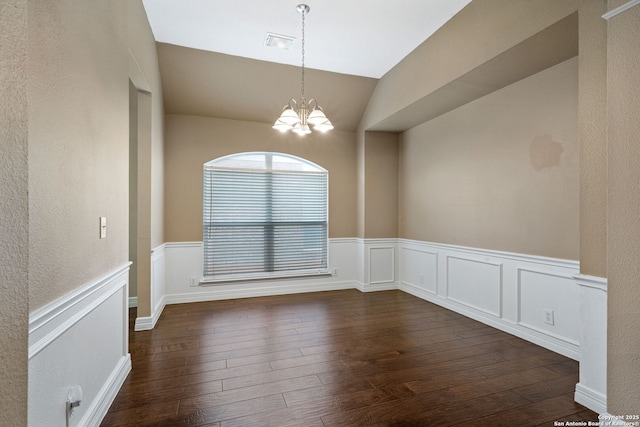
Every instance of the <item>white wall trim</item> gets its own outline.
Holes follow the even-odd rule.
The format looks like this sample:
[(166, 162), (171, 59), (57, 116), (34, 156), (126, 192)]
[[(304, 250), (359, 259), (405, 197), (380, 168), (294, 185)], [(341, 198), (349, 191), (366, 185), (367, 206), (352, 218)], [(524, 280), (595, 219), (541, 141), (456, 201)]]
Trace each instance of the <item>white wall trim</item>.
[[(579, 272), (579, 262), (552, 258), (404, 239), (398, 239), (400, 254), (399, 289), (406, 292), (529, 341), (576, 360), (580, 360), (580, 349), (578, 317), (578, 289), (573, 276)], [(554, 326), (543, 324), (543, 308), (554, 308), (558, 318)], [(556, 289), (571, 297), (560, 302), (554, 293)]]
[(137, 306), (137, 297), (129, 297), (128, 300), (128, 307), (131, 308), (136, 308)]
[(368, 254), (369, 260), (371, 260), (374, 252), (381, 252), (386, 251), (390, 261), (388, 265), (389, 267), (387, 272), (386, 270), (387, 277), (377, 279), (373, 279), (376, 275), (374, 271), (376, 267), (376, 263), (369, 261), (369, 285), (378, 285), (395, 283), (395, 259), (396, 255), (395, 250), (395, 245), (383, 245), (371, 246), (371, 242), (368, 242)]
[(53, 301), (31, 313), (29, 323), (29, 359), (31, 359), (95, 309), (99, 305), (124, 286), (128, 285), (128, 274), (131, 263), (129, 262), (115, 271), (84, 286), (58, 299)]
[(166, 304), (175, 304), (197, 302), (243, 298), (268, 296), (315, 292), (337, 290), (352, 289), (356, 287), (354, 282), (350, 281), (330, 283), (326, 282), (322, 283), (305, 284), (301, 286), (298, 280), (289, 282), (285, 281), (277, 281), (264, 286), (251, 286), (247, 283), (240, 282), (234, 285), (213, 287), (209, 285), (204, 292), (175, 294), (166, 295)]
[(166, 286), (165, 279), (166, 273), (165, 256), (165, 250), (168, 244), (162, 244), (157, 247), (153, 248), (151, 252), (150, 298), (151, 306), (151, 316), (140, 316), (136, 317), (134, 328), (135, 331), (150, 330), (154, 328), (166, 304)]
[(609, 20), (614, 17), (626, 11), (636, 5), (640, 4), (640, 0), (632, 0), (628, 2), (616, 8), (615, 8), (608, 12), (601, 16), (606, 20)]
[(598, 413), (602, 414), (606, 412), (607, 392), (607, 309), (607, 278), (578, 274), (573, 276), (577, 285), (580, 289), (579, 298), (580, 309), (581, 343), (580, 378), (575, 390), (575, 400), (579, 403)]
[[(459, 256), (445, 255), (446, 265), (446, 278), (444, 292), (445, 290), (445, 297), (449, 300), (494, 317), (501, 318), (503, 314), (503, 263), (489, 260), (482, 260)], [(474, 304), (452, 296), (450, 290), (451, 260), (455, 260), (493, 267), (497, 270), (499, 279), (495, 284), (499, 293), (498, 294), (498, 300), (496, 301), (497, 309), (493, 310)]]
[(134, 328), (135, 331), (152, 330), (155, 326), (163, 310), (166, 305), (166, 296), (162, 296), (160, 300), (157, 305), (153, 308), (151, 316), (136, 317)]
[(536, 269), (526, 268), (517, 268), (518, 280), (518, 285), (517, 283), (518, 290), (517, 323), (518, 325), (537, 332), (548, 335), (553, 338), (564, 342), (576, 348), (580, 348), (580, 342), (575, 339), (569, 339), (561, 335), (555, 334), (532, 325), (528, 324), (522, 320), (522, 299), (521, 294), (522, 290), (521, 273), (524, 272), (528, 272), (540, 275), (543, 275), (555, 277), (567, 280), (573, 280), (574, 275), (558, 273)]
[(599, 277), (587, 275), (578, 274), (573, 276), (579, 286), (586, 287), (602, 291), (607, 293), (608, 286), (608, 282), (606, 278)]
[(366, 284), (362, 282), (355, 282), (354, 288), (364, 293), (373, 292), (385, 291), (394, 290), (398, 290), (399, 286), (397, 282), (374, 283)]
[(193, 241), (191, 242), (168, 242), (163, 245), (165, 249), (180, 248), (200, 248), (203, 246), (203, 242), (199, 241)]
[(606, 414), (607, 410), (607, 398), (605, 394), (600, 393), (581, 383), (578, 383), (575, 389), (574, 400), (578, 403), (590, 409), (599, 414)]
[(437, 250), (451, 250), (460, 253), (468, 253), (483, 256), (487, 256), (529, 263), (534, 263), (549, 266), (574, 269), (579, 271), (579, 261), (547, 257), (525, 254), (500, 251), (488, 249), (476, 248), (461, 246), (438, 243), (418, 241), (407, 239), (398, 239), (398, 242), (403, 245), (414, 245), (425, 248), (433, 248)]
[(92, 426), (99, 427), (107, 413), (109, 408), (114, 401), (127, 376), (132, 368), (130, 354), (122, 357), (113, 371), (88, 409), (85, 415), (78, 425), (83, 426)]
[(81, 385), (85, 397), (76, 412), (77, 419), (72, 419), (72, 425), (98, 427), (117, 394), (131, 368), (131, 360), (128, 351), (128, 299), (130, 262), (114, 271), (85, 285), (31, 313), (29, 325), (29, 389), (28, 408), (30, 424), (39, 425), (65, 425), (64, 406), (68, 389), (74, 385)]

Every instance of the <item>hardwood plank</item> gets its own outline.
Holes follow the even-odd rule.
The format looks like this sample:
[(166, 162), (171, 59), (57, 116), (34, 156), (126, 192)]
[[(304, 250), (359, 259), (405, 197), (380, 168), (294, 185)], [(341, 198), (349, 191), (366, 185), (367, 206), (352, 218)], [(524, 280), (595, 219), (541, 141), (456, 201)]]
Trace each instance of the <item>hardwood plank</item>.
[(399, 291), (364, 293), (348, 290), (177, 305), (167, 306), (153, 331), (134, 332), (135, 309), (130, 311), (130, 349), (133, 367), (101, 426), (279, 426), (331, 427), (336, 426), (501, 426), (542, 426), (557, 421), (597, 421), (597, 415), (572, 401), (579, 374), (578, 363), (528, 342)]
[[(572, 397), (568, 395), (558, 397), (522, 406), (461, 424), (462, 427), (489, 426), (501, 427), (516, 426), (523, 427), (532, 426), (536, 426), (540, 424), (551, 423), (557, 420), (563, 419), (584, 410), (580, 405), (573, 401)], [(597, 421), (597, 415), (593, 414), (591, 421)]]
[(238, 402), (251, 399), (290, 392), (290, 393), (297, 392), (320, 385), (321, 383), (317, 376), (313, 375), (299, 377), (247, 387), (237, 389), (227, 390), (181, 399), (178, 413), (194, 412), (200, 409)]

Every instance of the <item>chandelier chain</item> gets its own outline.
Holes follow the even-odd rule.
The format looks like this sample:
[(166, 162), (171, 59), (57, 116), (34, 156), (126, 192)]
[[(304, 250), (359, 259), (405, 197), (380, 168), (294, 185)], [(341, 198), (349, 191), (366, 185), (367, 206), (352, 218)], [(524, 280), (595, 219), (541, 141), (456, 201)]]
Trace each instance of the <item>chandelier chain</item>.
[(305, 17), (306, 13), (304, 10), (301, 12), (302, 18), (302, 39), (301, 43), (302, 61), (301, 74), (302, 72), (301, 84), (301, 88), (302, 100), (304, 103), (305, 97), (304, 91), (305, 85)]

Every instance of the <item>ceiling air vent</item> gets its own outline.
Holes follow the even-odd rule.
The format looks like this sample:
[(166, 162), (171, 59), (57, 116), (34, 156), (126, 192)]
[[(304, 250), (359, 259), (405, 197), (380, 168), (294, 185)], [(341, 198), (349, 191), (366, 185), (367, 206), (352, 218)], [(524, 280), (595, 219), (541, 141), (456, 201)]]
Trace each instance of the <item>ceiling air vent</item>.
[(265, 46), (272, 47), (284, 50), (290, 50), (296, 38), (288, 36), (280, 35), (272, 33), (267, 33), (266, 37), (264, 42)]

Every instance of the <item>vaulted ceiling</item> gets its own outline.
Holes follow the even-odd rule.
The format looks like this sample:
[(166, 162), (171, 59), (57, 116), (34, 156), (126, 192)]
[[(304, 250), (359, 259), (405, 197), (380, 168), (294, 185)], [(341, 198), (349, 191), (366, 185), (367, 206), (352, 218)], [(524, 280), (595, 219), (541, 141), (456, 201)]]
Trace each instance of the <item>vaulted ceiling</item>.
[[(166, 113), (199, 115), (268, 123), (272, 123), (290, 98), (299, 98), (301, 90), (301, 35), (302, 17), (295, 9), (301, 0), (257, 0), (238, 2), (215, 0), (143, 0), (157, 44)], [(317, 98), (337, 129), (352, 131), (356, 129), (378, 80), (467, 4), (472, 0), (400, 0), (392, 2), (384, 0), (307, 0), (311, 10), (305, 19), (305, 93), (308, 98)], [(297, 38), (289, 51), (263, 45), (268, 32)]]
[[(144, 4), (156, 41), (208, 51), (296, 66), (301, 62), (301, 34), (302, 16), (295, 10), (298, 4), (305, 3), (311, 8), (306, 17), (305, 29), (306, 64), (309, 68), (367, 77), (380, 78), (472, 0), (251, 0), (239, 1), (217, 0), (144, 0)], [(268, 32), (295, 38), (292, 49), (284, 50), (263, 45)]]

